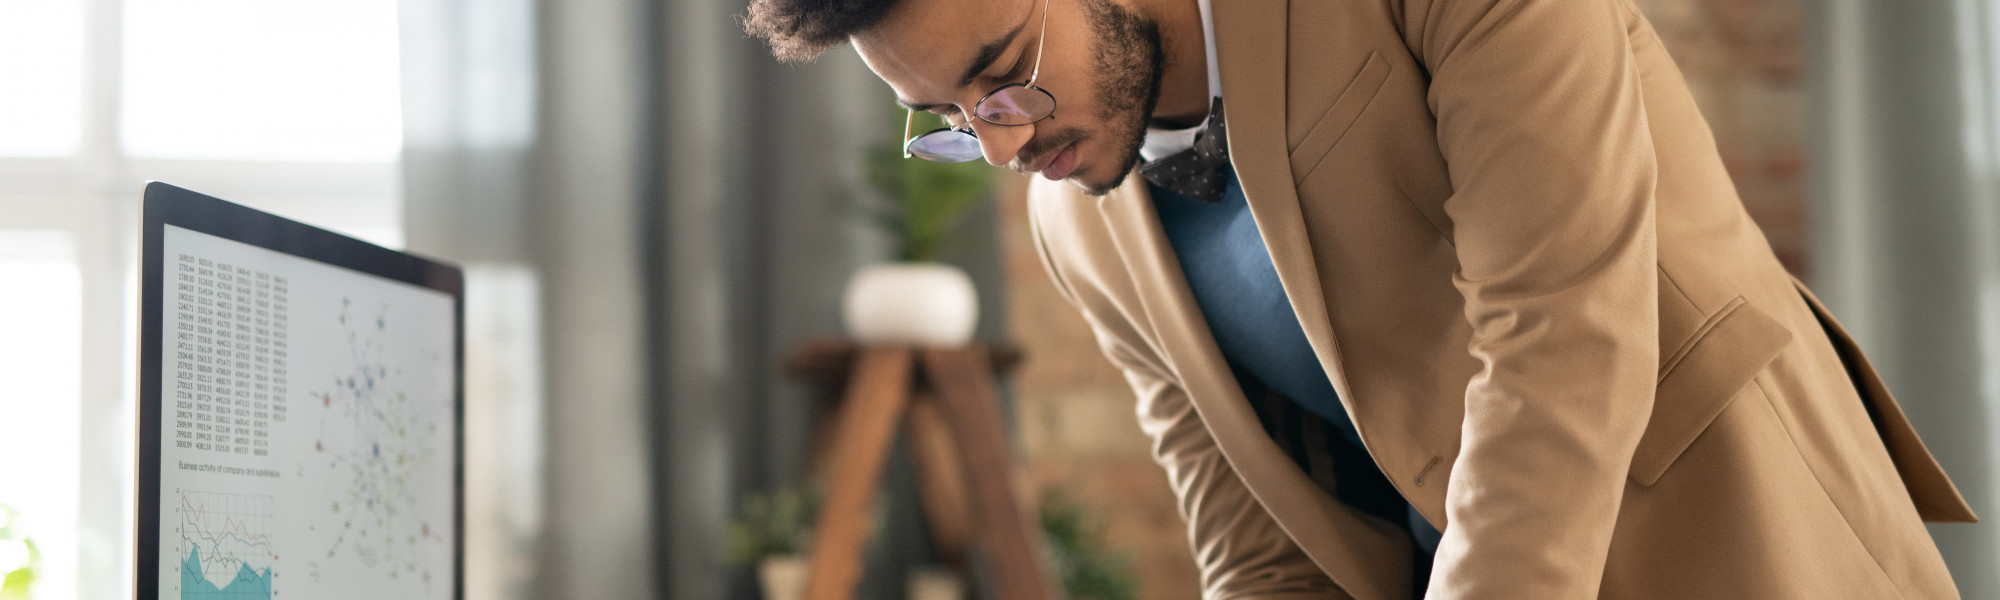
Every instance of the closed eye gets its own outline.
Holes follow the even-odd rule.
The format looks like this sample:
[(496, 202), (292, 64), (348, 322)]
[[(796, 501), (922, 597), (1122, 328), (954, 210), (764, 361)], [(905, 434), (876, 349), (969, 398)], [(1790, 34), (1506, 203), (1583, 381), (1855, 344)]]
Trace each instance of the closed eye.
[(1017, 58), (1016, 62), (1006, 74), (1002, 75), (999, 79), (999, 83), (1005, 84), (1015, 82), (1026, 77), (1029, 66), (1027, 52), (1023, 51)]
[[(1028, 76), (1029, 63), (1027, 53), (1024, 51), (1017, 56), (1016, 60), (1006, 73), (996, 76), (987, 77), (991, 83), (1001, 86), (1019, 82)], [(955, 104), (940, 104), (924, 107), (921, 111), (937, 116), (948, 127), (958, 128), (964, 125), (962, 115)]]

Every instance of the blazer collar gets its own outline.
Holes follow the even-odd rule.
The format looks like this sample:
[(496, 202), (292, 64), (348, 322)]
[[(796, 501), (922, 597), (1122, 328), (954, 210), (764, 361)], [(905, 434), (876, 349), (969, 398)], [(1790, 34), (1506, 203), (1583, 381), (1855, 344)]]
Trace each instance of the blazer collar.
[[(1408, 597), (1407, 552), (1363, 552), (1356, 549), (1408, 548), (1406, 534), (1360, 518), (1318, 490), (1263, 431), (1215, 343), (1158, 220), (1144, 179), (1133, 172), (1119, 188), (1097, 201), (1125, 267), (1142, 291), (1139, 296), (1158, 351), (1183, 388), (1219, 447), (1246, 486), (1320, 567), (1357, 599)], [(1231, 159), (1251, 212), (1286, 293), (1314, 351), (1344, 403), (1351, 401), (1295, 188), (1284, 133), (1287, 0), (1215, 0), (1213, 13)]]
[(1300, 207), (1286, 139), (1286, 68), (1288, 21), (1286, 0), (1230, 0), (1216, 3), (1214, 18), (1225, 108), (1230, 159), (1250, 209), (1289, 300), (1309, 342), (1344, 403), (1351, 397), (1313, 253), (1308, 240), (1308, 227)]
[[(1292, 307), (1314, 351), (1343, 401), (1350, 396), (1305, 222), (1296, 191), (1285, 134), (1286, 0), (1223, 0), (1216, 3), (1213, 15), (1225, 106), (1230, 159), (1258, 229)], [(1120, 187), (1097, 201), (1108, 220), (1128, 268), (1167, 305), (1166, 316), (1203, 322), (1170, 247), (1158, 225), (1145, 180), (1134, 171)], [(1202, 345), (1212, 346), (1205, 327), (1198, 332), (1202, 343), (1180, 348), (1185, 352)]]

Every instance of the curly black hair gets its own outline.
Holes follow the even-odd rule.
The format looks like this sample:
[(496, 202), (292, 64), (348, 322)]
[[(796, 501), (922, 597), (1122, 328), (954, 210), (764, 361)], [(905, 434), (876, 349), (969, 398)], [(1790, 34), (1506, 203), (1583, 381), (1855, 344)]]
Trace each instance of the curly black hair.
[(828, 49), (846, 42), (849, 37), (878, 23), (898, 0), (752, 0), (748, 7), (748, 12), (739, 18), (747, 34), (766, 40), (776, 58), (786, 62), (808, 62)]

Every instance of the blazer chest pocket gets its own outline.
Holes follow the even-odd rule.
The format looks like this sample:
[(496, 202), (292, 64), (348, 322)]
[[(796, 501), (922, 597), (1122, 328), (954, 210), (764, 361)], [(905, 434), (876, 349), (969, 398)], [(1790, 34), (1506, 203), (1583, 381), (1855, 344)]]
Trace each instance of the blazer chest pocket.
[(1291, 152), (1290, 161), (1296, 184), (1304, 182), (1351, 127), (1369, 103), (1381, 89), (1390, 74), (1390, 64), (1377, 52), (1371, 52), (1360, 71)]
[(1744, 387), (1791, 342), (1792, 333), (1775, 319), (1738, 297), (1707, 318), (1689, 339), (1663, 362), (1650, 420), (1633, 457), (1629, 478), (1643, 486), (1652, 486)]

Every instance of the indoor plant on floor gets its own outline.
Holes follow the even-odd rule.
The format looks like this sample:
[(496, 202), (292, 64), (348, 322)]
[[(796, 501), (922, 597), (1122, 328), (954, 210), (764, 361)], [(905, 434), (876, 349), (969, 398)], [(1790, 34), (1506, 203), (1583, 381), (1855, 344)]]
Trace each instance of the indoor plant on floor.
[(1052, 489), (1044, 492), (1040, 503), (1039, 514), (1064, 592), (1070, 600), (1132, 600), (1138, 596), (1139, 583), (1131, 568), (1129, 555), (1110, 548), (1105, 538), (1105, 525), (1098, 511), (1065, 492)]
[[(980, 162), (949, 164), (904, 157), (901, 140), (878, 145), (868, 152), (866, 164), (868, 182), (881, 196), (871, 211), (873, 220), (898, 240), (898, 261), (865, 266), (853, 275), (845, 290), (843, 312), (850, 336), (862, 344), (905, 344), (939, 347), (963, 345), (971, 340), (978, 313), (976, 294), (969, 276), (960, 268), (941, 262), (952, 251), (960, 226), (969, 212), (990, 196), (991, 168)], [(935, 122), (929, 113), (918, 113), (919, 121)], [(936, 125), (926, 123), (917, 129), (926, 130)]]
[(811, 530), (817, 503), (816, 494), (792, 487), (769, 494), (753, 494), (746, 498), (738, 513), (728, 526), (726, 542), (727, 562), (742, 566), (755, 565), (765, 600), (797, 600), (802, 597), (808, 565), (805, 555), (810, 545)]

